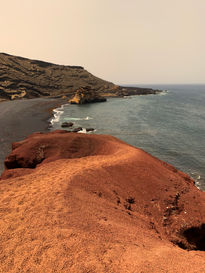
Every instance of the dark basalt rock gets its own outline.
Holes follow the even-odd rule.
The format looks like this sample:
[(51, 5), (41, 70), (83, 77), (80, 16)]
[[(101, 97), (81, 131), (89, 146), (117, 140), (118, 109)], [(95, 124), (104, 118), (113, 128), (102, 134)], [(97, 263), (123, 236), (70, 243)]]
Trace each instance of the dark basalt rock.
[(73, 126), (73, 123), (71, 122), (63, 122), (61, 125), (62, 128), (71, 127)]
[(86, 128), (86, 132), (90, 132), (96, 130), (93, 128)]
[(72, 132), (78, 132), (83, 130), (83, 128), (81, 127), (76, 127), (78, 128), (74, 128)]

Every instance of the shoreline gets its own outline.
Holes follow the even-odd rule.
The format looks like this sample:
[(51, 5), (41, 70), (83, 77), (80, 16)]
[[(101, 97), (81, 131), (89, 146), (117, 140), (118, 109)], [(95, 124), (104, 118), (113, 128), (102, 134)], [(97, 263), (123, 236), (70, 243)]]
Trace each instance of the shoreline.
[[(146, 145), (149, 147), (146, 147), (132, 143), (133, 138), (132, 136), (136, 137), (140, 135), (133, 131), (133, 133), (131, 126), (128, 134), (128, 131), (124, 132), (120, 132), (116, 131), (116, 128), (111, 127), (107, 128), (105, 124), (100, 123), (102, 127), (98, 127), (99, 123), (92, 123), (88, 124), (88, 123), (84, 124), (84, 121), (80, 121), (82, 120), (87, 116), (91, 117), (91, 119), (95, 119), (99, 121), (99, 116), (93, 116), (94, 112), (87, 113), (87, 111), (83, 110), (82, 115), (77, 111), (73, 110), (69, 110), (70, 107), (65, 109), (65, 110), (68, 115), (68, 117), (64, 115), (61, 116), (64, 110), (64, 106), (68, 105), (68, 103), (64, 103), (61, 107), (55, 109), (55, 114), (52, 119), (53, 123), (54, 130), (62, 129), (59, 124), (64, 121), (64, 117), (67, 122), (75, 122), (74, 126), (78, 127), (82, 127), (84, 129), (79, 133), (86, 133), (85, 127), (90, 127), (95, 128), (95, 134), (103, 134), (112, 135), (119, 138), (128, 143), (136, 147), (140, 147), (149, 153), (174, 166), (179, 170), (183, 172), (188, 174), (195, 182), (195, 186), (202, 191), (205, 191), (204, 182), (204, 173), (201, 169), (194, 166), (189, 167), (189, 162), (183, 161), (178, 161), (177, 156), (173, 157), (171, 148), (167, 149), (167, 154), (160, 151), (159, 146), (158, 149), (152, 149), (152, 146)], [(120, 97), (113, 98), (113, 97), (108, 98), (107, 104), (112, 101), (116, 101), (115, 99), (123, 100), (125, 98), (133, 98), (137, 96), (129, 96), (124, 98)], [(156, 96), (165, 96), (172, 91), (164, 91)], [(80, 117), (79, 120), (76, 118), (76, 120), (71, 118), (73, 114), (73, 118), (74, 117)], [(145, 96), (151, 96), (155, 97), (155, 95), (151, 94)], [(73, 129), (67, 128), (64, 129), (70, 131)], [(179, 156), (183, 155), (183, 149), (182, 153), (178, 153)], [(60, 116), (61, 122), (58, 122)], [(95, 108), (95, 112), (98, 107)], [(142, 94), (138, 96), (143, 96)], [(99, 106), (104, 109), (104, 107)]]
[[(49, 123), (53, 118), (53, 110), (61, 107), (67, 103), (68, 97), (64, 98), (58, 96), (54, 97), (44, 97), (27, 99), (9, 100), (0, 100), (0, 122), (1, 126), (0, 137), (0, 175), (4, 169), (4, 161), (6, 157), (11, 151), (12, 143), (23, 140), (25, 138), (29, 135), (35, 132), (49, 132)], [(123, 98), (120, 96), (105, 96), (108, 98)], [(138, 96), (141, 94), (134, 94), (134, 96)], [(154, 95), (159, 95), (153, 92)]]
[[(62, 108), (68, 104), (67, 99), (59, 97), (46, 98), (24, 99), (19, 100), (5, 101), (0, 103), (0, 120), (1, 124), (0, 141), (0, 175), (4, 169), (4, 161), (11, 151), (12, 143), (20, 141), (24, 139), (29, 135), (35, 132), (49, 132), (52, 125), (52, 121), (59, 117), (58, 113), (58, 109)], [(196, 182), (195, 186), (202, 191), (204, 191), (203, 187), (197, 184), (197, 179), (187, 172), (182, 170), (188, 174)], [(163, 92), (157, 95), (167, 94), (167, 90)], [(123, 98), (121, 97), (109, 97), (113, 99), (116, 98)]]
[(0, 122), (1, 126), (0, 135), (0, 174), (4, 169), (4, 160), (7, 155), (11, 152), (11, 146), (13, 142), (19, 141), (23, 139), (29, 135), (35, 132), (49, 132), (49, 120), (51, 117), (52, 110), (60, 106), (65, 103), (65, 100), (58, 98), (38, 98), (36, 99), (31, 99), (8, 101), (4, 101), (0, 103)]

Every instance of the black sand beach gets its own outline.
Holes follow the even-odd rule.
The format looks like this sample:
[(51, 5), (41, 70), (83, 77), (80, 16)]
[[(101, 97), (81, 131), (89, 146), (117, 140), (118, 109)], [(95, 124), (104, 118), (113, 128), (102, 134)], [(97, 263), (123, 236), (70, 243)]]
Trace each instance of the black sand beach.
[(51, 109), (59, 106), (64, 102), (62, 99), (40, 98), (35, 99), (20, 100), (0, 102), (0, 173), (2, 173), (4, 166), (4, 160), (11, 150), (11, 144), (24, 138), (30, 134), (34, 132), (44, 132), (48, 131), (48, 120), (51, 116)]

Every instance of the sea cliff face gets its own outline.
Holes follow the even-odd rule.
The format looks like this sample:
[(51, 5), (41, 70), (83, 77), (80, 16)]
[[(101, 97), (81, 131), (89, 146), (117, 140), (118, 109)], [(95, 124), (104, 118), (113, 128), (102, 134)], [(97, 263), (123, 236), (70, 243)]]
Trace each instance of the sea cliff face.
[(96, 77), (80, 66), (72, 66), (58, 65), (46, 62), (19, 57), (3, 53), (0, 53), (0, 100), (10, 100), (26, 98), (33, 98), (46, 96), (51, 97), (59, 97), (64, 96), (69, 97), (73, 95), (76, 90), (84, 86), (89, 86), (95, 90), (99, 95), (114, 96), (118, 96), (140, 94), (154, 94), (160, 91), (144, 88), (134, 88), (122, 87)]
[(0, 182), (0, 202), (1, 206), (0, 215), (1, 245), (3, 250), (0, 254), (0, 260), (2, 272), (24, 272), (28, 271), (35, 272), (113, 272), (119, 273), (132, 272), (172, 272), (200, 273), (204, 272), (205, 264), (205, 194), (196, 188), (193, 180), (173, 167), (141, 150), (131, 146), (111, 136), (69, 133), (63, 130), (50, 133), (35, 133), (24, 140), (13, 144), (13, 151), (5, 160), (5, 169)]

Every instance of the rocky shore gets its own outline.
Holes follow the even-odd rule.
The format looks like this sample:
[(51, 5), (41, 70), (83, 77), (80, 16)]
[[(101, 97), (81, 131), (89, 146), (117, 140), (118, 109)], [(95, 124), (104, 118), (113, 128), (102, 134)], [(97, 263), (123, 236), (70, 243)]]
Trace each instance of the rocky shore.
[(0, 53), (0, 101), (7, 100), (13, 100), (25, 98), (50, 97), (60, 97), (64, 96), (69, 99), (78, 89), (85, 86), (89, 86), (95, 91), (97, 95), (107, 97), (115, 97), (132, 95), (149, 94), (155, 94), (160, 92), (159, 90), (155, 90), (148, 88), (142, 88), (122, 87), (96, 77), (80, 66), (58, 65), (46, 62), (19, 57), (3, 53)]
[(141, 150), (131, 146), (111, 136), (97, 135), (88, 135), (72, 133), (63, 130), (50, 133), (35, 133), (24, 140), (13, 144), (13, 150), (5, 161), (6, 168), (0, 181), (0, 226), (1, 238), (0, 267), (3, 272), (97, 272), (124, 273), (137, 272), (152, 273), (168, 272), (205, 273), (205, 193), (196, 188), (193, 180), (173, 167)]

